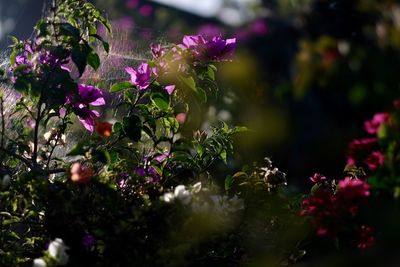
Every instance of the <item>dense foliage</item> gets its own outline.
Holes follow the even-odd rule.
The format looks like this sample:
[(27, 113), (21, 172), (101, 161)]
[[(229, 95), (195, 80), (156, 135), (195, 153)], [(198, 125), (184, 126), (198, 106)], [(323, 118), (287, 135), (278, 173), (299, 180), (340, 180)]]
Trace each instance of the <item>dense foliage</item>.
[[(95, 6), (83, 0), (54, 1), (45, 18), (37, 23), (33, 38), (22, 41), (14, 38), (8, 66), (3, 70), (0, 97), (0, 266), (180, 266), (286, 266), (309, 260), (319, 251), (337, 251), (353, 255), (374, 247), (375, 242), (389, 248), (400, 232), (394, 227), (400, 220), (396, 203), (400, 194), (399, 173), (399, 100), (394, 101), (392, 111), (382, 111), (364, 123), (366, 136), (349, 143), (346, 167), (342, 179), (330, 179), (318, 173), (309, 178), (313, 184), (309, 194), (303, 195), (285, 189), (289, 178), (268, 158), (245, 166), (235, 173), (218, 177), (210, 170), (218, 164), (229, 164), (234, 151), (235, 135), (247, 135), (246, 127), (231, 127), (223, 121), (204, 129), (206, 117), (196, 115), (206, 111), (219, 92), (216, 79), (218, 67), (235, 59), (236, 38), (224, 39), (221, 35), (211, 36), (194, 35), (184, 36), (180, 44), (150, 44), (147, 60), (113, 55), (107, 38), (112, 38), (111, 24)], [(120, 76), (106, 79), (99, 72), (117, 72)]]

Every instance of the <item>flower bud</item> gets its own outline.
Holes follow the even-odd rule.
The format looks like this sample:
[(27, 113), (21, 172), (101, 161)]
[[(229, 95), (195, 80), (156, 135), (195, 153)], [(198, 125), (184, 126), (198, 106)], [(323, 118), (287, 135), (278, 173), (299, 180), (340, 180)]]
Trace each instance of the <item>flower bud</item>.
[(89, 183), (93, 175), (93, 168), (90, 166), (86, 166), (78, 162), (72, 164), (70, 171), (71, 175), (71, 181), (75, 183), (82, 184), (84, 184)]

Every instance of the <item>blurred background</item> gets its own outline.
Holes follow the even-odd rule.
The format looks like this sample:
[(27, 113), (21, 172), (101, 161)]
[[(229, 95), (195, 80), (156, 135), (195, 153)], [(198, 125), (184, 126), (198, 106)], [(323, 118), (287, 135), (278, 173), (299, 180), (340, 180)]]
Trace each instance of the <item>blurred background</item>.
[[(132, 53), (139, 59), (145, 59), (149, 43), (158, 42), (164, 44), (181, 41), (184, 35), (202, 34), (209, 37), (221, 34), (227, 38), (237, 37), (238, 45), (235, 61), (218, 66), (218, 77), (220, 86), (216, 99), (212, 100), (211, 107), (204, 111), (202, 125), (195, 125), (203, 128), (222, 119), (232, 125), (243, 125), (252, 130), (236, 139), (237, 146), (235, 159), (227, 166), (216, 166), (216, 172), (222, 176), (254, 161), (260, 161), (267, 155), (288, 175), (290, 188), (303, 190), (309, 183), (308, 177), (317, 171), (333, 178), (340, 178), (343, 174), (347, 144), (353, 139), (364, 135), (363, 122), (377, 112), (389, 109), (399, 92), (400, 46), (400, 4), (393, 0), (193, 0), (92, 0), (99, 8), (105, 10), (114, 25), (113, 50), (115, 54)], [(0, 0), (0, 46), (4, 51), (8, 44), (7, 36), (14, 35), (20, 38), (29, 38), (34, 24), (41, 16), (48, 0)]]

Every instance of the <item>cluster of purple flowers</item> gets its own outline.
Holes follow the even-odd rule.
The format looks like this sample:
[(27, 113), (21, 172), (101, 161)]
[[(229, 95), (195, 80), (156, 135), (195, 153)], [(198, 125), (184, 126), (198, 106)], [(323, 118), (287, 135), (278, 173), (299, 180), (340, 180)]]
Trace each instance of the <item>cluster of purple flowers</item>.
[[(153, 58), (156, 62), (156, 66), (152, 67), (147, 63), (141, 63), (137, 68), (127, 67), (125, 69), (130, 76), (130, 82), (140, 90), (145, 90), (150, 86), (152, 77), (159, 78), (165, 74), (168, 74), (176, 72), (175, 66), (178, 66), (177, 70), (182, 71), (186, 70), (185, 64), (187, 64), (186, 60), (193, 64), (201, 63), (230, 60), (234, 53), (236, 46), (236, 39), (224, 39), (220, 36), (208, 40), (198, 34), (194, 36), (185, 36), (183, 39), (183, 43), (175, 47), (168, 51), (159, 44), (152, 44), (151, 47)], [(175, 85), (167, 85), (163, 88), (171, 95), (175, 89)], [(184, 55), (189, 54), (189, 59)]]

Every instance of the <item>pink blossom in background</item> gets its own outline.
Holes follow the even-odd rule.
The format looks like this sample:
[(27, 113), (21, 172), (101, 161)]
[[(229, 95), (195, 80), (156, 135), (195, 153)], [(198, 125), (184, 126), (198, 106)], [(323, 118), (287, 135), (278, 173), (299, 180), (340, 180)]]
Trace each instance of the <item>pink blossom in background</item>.
[(138, 7), (139, 3), (139, 0), (127, 0), (126, 5), (127, 8), (130, 9), (136, 9), (134, 8)]
[(377, 146), (378, 142), (377, 138), (364, 138), (360, 139), (356, 139), (352, 141), (349, 145), (347, 153), (347, 164), (350, 165), (355, 165), (360, 158), (364, 159), (365, 154), (369, 153), (375, 146)]
[(321, 183), (327, 180), (328, 179), (324, 176), (318, 173), (315, 173), (312, 178), (311, 176), (310, 179), (313, 183)]
[(374, 115), (371, 121), (365, 121), (364, 124), (365, 130), (370, 134), (376, 134), (382, 124), (389, 122), (390, 118), (390, 117), (389, 113), (378, 113)]
[(179, 124), (184, 124), (186, 121), (187, 117), (187, 113), (178, 113), (175, 117)]
[(365, 225), (362, 225), (359, 231), (358, 242), (357, 247), (362, 250), (363, 250), (372, 246), (375, 244), (374, 230), (369, 226)]
[(152, 15), (153, 11), (153, 7), (152, 6), (147, 4), (148, 5), (145, 5), (141, 6), (139, 10), (139, 14), (144, 17), (148, 17), (148, 16)]
[(94, 172), (93, 167), (84, 165), (79, 162), (76, 162), (72, 164), (70, 170), (71, 177), (71, 181), (78, 184), (85, 184), (89, 182), (94, 174)]
[(257, 35), (264, 35), (268, 33), (268, 26), (266, 22), (267, 21), (261, 20), (257, 20), (251, 23), (250, 22), (249, 28), (251, 32)]
[(384, 164), (384, 155), (379, 151), (373, 151), (365, 160), (364, 162), (368, 167), (371, 171), (375, 171), (376, 169)]
[(126, 29), (133, 29), (135, 25), (133, 18), (129, 16), (125, 16), (117, 20), (112, 21), (113, 27), (117, 28)]

